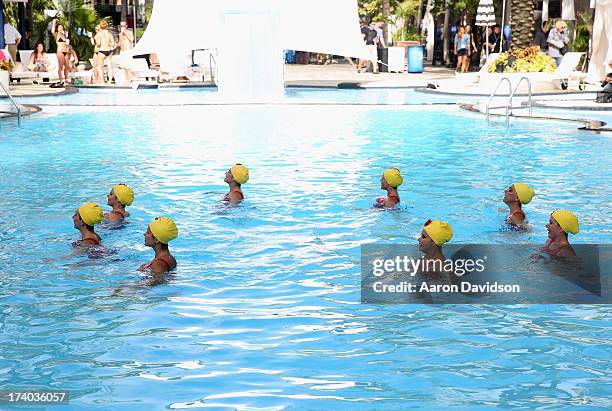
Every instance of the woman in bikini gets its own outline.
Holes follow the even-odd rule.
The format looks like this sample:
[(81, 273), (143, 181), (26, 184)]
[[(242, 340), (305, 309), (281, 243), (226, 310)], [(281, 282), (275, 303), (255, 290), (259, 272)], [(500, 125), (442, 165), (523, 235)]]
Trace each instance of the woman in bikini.
[(58, 61), (58, 71), (59, 83), (64, 84), (67, 79), (68, 75), (68, 69), (65, 63), (65, 61), (68, 50), (67, 51), (68, 41), (63, 24), (57, 24), (54, 34), (54, 38), (58, 47), (56, 52)]
[(557, 210), (551, 214), (549, 222), (546, 226), (548, 233), (548, 239), (541, 251), (555, 257), (566, 257), (575, 256), (575, 252), (568, 240), (568, 234), (576, 235), (579, 231), (579, 223), (577, 218), (570, 210)]
[(107, 204), (112, 207), (112, 211), (104, 215), (106, 219), (112, 222), (118, 222), (123, 221), (128, 214), (126, 210), (126, 206), (130, 206), (133, 202), (134, 198), (134, 193), (132, 189), (125, 184), (116, 184), (107, 196)]
[(30, 71), (37, 72), (47, 72), (51, 64), (49, 59), (44, 49), (44, 44), (39, 42), (36, 46), (35, 50), (32, 54), (28, 68)]
[(153, 248), (155, 252), (155, 257), (151, 262), (141, 265), (139, 270), (144, 271), (150, 271), (157, 274), (162, 274), (170, 271), (176, 267), (177, 263), (175, 258), (171, 255), (167, 244), (178, 236), (178, 230), (173, 220), (167, 217), (159, 217), (150, 223), (144, 235), (144, 244), (149, 247)]
[(103, 69), (104, 65), (108, 65), (109, 73), (109, 83), (114, 77), (114, 73), (113, 73), (111, 57), (116, 46), (113, 35), (108, 30), (108, 23), (106, 20), (102, 20), (99, 25), (100, 31), (95, 35), (94, 40), (97, 51), (95, 58), (96, 64), (96, 68), (98, 71), (98, 80), (103, 83), (106, 81)]
[(230, 190), (225, 196), (223, 201), (226, 201), (230, 203), (237, 203), (243, 200), (244, 196), (241, 190), (241, 185), (246, 183), (249, 178), (249, 170), (243, 165), (239, 163), (233, 166), (226, 172), (224, 181), (229, 185)]
[(520, 226), (526, 221), (526, 216), (522, 209), (522, 205), (529, 204), (535, 194), (534, 190), (530, 188), (527, 184), (520, 183), (516, 183), (509, 186), (504, 192), (503, 202), (509, 207), (509, 214), (506, 219), (507, 225)]
[(387, 197), (381, 197), (376, 200), (375, 207), (386, 208), (391, 208), (400, 202), (400, 200), (397, 189), (403, 182), (403, 178), (401, 175), (399, 170), (395, 168), (392, 168), (385, 171), (382, 176), (380, 180), (381, 186), (380, 188), (387, 191)]
[(90, 247), (100, 245), (101, 241), (101, 237), (94, 231), (94, 226), (102, 221), (103, 217), (103, 212), (100, 206), (93, 202), (82, 204), (76, 211), (72, 218), (74, 226), (81, 234), (81, 239), (75, 242), (75, 246)]

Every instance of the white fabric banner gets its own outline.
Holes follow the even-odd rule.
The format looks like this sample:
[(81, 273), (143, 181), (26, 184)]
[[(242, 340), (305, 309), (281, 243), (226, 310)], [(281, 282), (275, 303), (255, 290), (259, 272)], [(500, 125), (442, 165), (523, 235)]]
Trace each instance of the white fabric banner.
[[(194, 49), (207, 49), (224, 47), (223, 17), (228, 10), (255, 10), (264, 8), (280, 12), (280, 30), (272, 33), (279, 33), (283, 48), (288, 49), (333, 54), (352, 57), (367, 58), (368, 54), (360, 31), (357, 0), (310, 0), (306, 2), (299, 0), (258, 0), (255, 7), (253, 2), (241, 0), (155, 0), (150, 22), (143, 36), (132, 51), (133, 55), (163, 52), (182, 55)], [(324, 26), (317, 24), (321, 17), (320, 12), (325, 11), (325, 20), (331, 23)]]
[(562, 0), (562, 19), (566, 21), (571, 21), (576, 20), (575, 13), (574, 0)]
[(593, 27), (592, 50), (591, 59), (589, 63), (588, 76), (590, 82), (601, 81), (609, 71), (608, 64), (612, 59), (612, 0), (597, 0), (595, 3), (595, 17)]

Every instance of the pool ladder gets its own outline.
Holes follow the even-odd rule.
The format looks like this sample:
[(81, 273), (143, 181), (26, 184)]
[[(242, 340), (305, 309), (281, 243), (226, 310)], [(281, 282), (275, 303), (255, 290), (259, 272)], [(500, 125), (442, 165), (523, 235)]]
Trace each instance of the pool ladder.
[(18, 126), (21, 126), (21, 108), (18, 103), (14, 100), (13, 96), (10, 93), (7, 86), (2, 82), (0, 82), (0, 85), (14, 106), (16, 107), (17, 113)]
[[(508, 77), (503, 77), (499, 82), (497, 86), (490, 96), (488, 102), (486, 106), (487, 123), (490, 119), (490, 109), (505, 108), (506, 126), (509, 126), (509, 117), (512, 113), (512, 102), (513, 98), (517, 91), (523, 81), (526, 81), (528, 86), (528, 100), (529, 116), (532, 116), (532, 87), (530, 79), (526, 77), (521, 77), (513, 91), (512, 88), (512, 83)], [(501, 106), (493, 107), (490, 106), (492, 101), (500, 87), (503, 82), (507, 82), (508, 86), (508, 98), (506, 102), (505, 106)]]

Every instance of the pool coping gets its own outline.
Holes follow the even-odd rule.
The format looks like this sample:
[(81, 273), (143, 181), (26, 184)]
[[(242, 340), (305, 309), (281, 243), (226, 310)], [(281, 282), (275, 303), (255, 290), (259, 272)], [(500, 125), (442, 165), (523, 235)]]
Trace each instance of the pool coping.
[[(607, 123), (605, 121), (592, 119), (574, 118), (558, 116), (532, 115), (524, 115), (510, 114), (510, 118), (526, 119), (531, 120), (541, 120), (548, 121), (552, 120), (557, 121), (562, 121), (586, 124), (583, 126), (578, 128), (578, 130), (585, 131), (591, 131), (598, 134), (602, 132), (612, 132), (612, 128), (606, 127)], [(477, 103), (465, 103), (460, 105), (460, 108), (473, 113), (485, 115), (486, 114), (477, 108)], [(505, 117), (506, 114), (490, 113), (489, 116), (500, 117)]]
[[(21, 108), (26, 108), (26, 110), (21, 112), (21, 116), (28, 116), (32, 114), (37, 113), (42, 111), (42, 107), (41, 107), (37, 105), (29, 104), (20, 104)], [(17, 117), (17, 113), (12, 111), (10, 112), (4, 111), (0, 111), (0, 119), (10, 118), (15, 117)]]

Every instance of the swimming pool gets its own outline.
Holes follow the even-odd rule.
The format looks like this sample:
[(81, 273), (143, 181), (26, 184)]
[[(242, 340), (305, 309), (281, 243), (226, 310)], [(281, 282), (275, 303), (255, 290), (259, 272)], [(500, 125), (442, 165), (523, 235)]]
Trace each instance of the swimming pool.
[[(72, 395), (70, 407), (122, 410), (175, 408), (250, 409), (358, 409), (536, 407), (592, 406), (604, 409), (610, 406), (610, 309), (605, 306), (382, 306), (359, 304), (359, 246), (368, 243), (413, 243), (427, 218), (443, 218), (453, 224), (456, 243), (545, 243), (548, 214), (560, 206), (575, 210), (582, 222), (575, 243), (610, 243), (612, 220), (609, 209), (612, 151), (607, 137), (578, 131), (573, 123), (513, 121), (511, 129), (449, 106), (405, 107), (298, 104), (268, 106), (96, 107), (48, 106), (18, 127), (11, 121), (3, 121), (0, 147), (5, 154), (0, 185), (4, 217), (0, 234), (1, 290), (0, 376), (6, 388), (68, 389)], [(76, 234), (70, 218), (77, 205), (90, 199), (105, 205), (105, 193), (116, 183), (128, 182), (137, 194), (128, 222), (122, 230), (98, 229), (106, 246), (118, 253), (100, 261), (83, 257), (64, 259)], [(141, 277), (135, 269), (153, 255), (142, 243), (147, 223), (158, 214), (174, 217), (181, 234), (170, 246), (180, 265), (168, 284), (152, 288), (134, 286)], [(534, 228), (526, 233), (499, 232), (505, 216), (501, 201), (502, 189), (515, 180), (529, 181), (538, 197), (525, 208)], [(371, 208), (383, 169), (397, 165), (405, 176), (400, 210), (381, 211)], [(244, 187), (246, 201), (233, 209), (222, 206), (224, 172), (237, 160), (249, 166), (252, 178)], [(368, 90), (365, 99), (376, 101), (386, 98)], [(331, 93), (331, 100), (351, 100), (348, 96)], [(60, 104), (77, 96), (56, 98)]]

